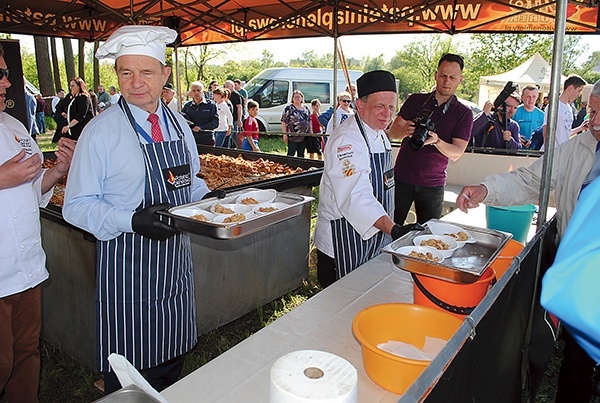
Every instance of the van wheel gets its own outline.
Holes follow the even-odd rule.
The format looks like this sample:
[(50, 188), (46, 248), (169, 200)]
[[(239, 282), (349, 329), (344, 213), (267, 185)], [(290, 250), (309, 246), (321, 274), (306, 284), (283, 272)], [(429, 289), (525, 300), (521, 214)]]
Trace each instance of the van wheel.
[(266, 132), (266, 129), (263, 123), (259, 120), (258, 121), (259, 132), (264, 133), (262, 132)]

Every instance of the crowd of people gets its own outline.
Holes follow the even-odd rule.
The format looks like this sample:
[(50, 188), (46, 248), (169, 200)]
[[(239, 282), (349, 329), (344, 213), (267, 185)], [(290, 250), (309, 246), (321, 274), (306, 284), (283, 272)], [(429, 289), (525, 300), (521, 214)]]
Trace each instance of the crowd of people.
[[(123, 354), (159, 392), (176, 381), (182, 368), (184, 355), (196, 344), (196, 310), (190, 238), (158, 218), (157, 211), (209, 197), (223, 197), (223, 191), (211, 191), (196, 174), (200, 168), (196, 143), (259, 151), (259, 104), (247, 95), (240, 80), (212, 81), (207, 88), (201, 80), (190, 83), (189, 98), (181, 107), (169, 78), (172, 70), (165, 63), (165, 48), (178, 34), (167, 27), (127, 26), (117, 29), (97, 51), (96, 58), (114, 60), (121, 94), (112, 85), (107, 93), (102, 85), (93, 97), (80, 77), (69, 80), (69, 93), (60, 90), (50, 104), (58, 127), (57, 167), (42, 171), (41, 154), (30, 131), (3, 111), (6, 90), (10, 85), (7, 65), (0, 46), (0, 122), (3, 147), (0, 169), (0, 194), (8, 203), (4, 222), (30, 232), (12, 231), (16, 236), (2, 238), (0, 257), (5, 264), (0, 285), (0, 336), (11, 343), (0, 342), (0, 386), (9, 401), (35, 401), (39, 376), (40, 285), (48, 276), (40, 243), (39, 208), (48, 202), (54, 183), (69, 171), (63, 210), (65, 221), (94, 235), (98, 241), (96, 292), (97, 369), (103, 373), (106, 395), (121, 387), (109, 364), (108, 356), (113, 353)], [(314, 242), (317, 248), (318, 280), (324, 289), (379, 253), (382, 247), (432, 218), (441, 218), (447, 163), (460, 159), (471, 140), (475, 146), (518, 149), (532, 146), (536, 130), (542, 127), (542, 139), (546, 138), (547, 119), (535, 105), (540, 95), (536, 86), (526, 86), (521, 93), (510, 93), (500, 105), (488, 101), (478, 117), (454, 95), (463, 79), (464, 59), (458, 54), (444, 54), (438, 61), (432, 92), (411, 94), (398, 111), (397, 81), (392, 73), (382, 70), (369, 71), (337, 95), (336, 104), (322, 114), (320, 100), (311, 100), (309, 108), (302, 92), (296, 89), (281, 118), (283, 138), (290, 156), (324, 158)], [(582, 189), (593, 182), (600, 173), (600, 81), (595, 84), (582, 116), (569, 106), (579, 97), (586, 82), (578, 76), (569, 76), (559, 99), (559, 118), (550, 186), (556, 192), (559, 238), (566, 230)], [(483, 179), (482, 183), (462, 188), (456, 204), (463, 212), (481, 203), (507, 205), (538, 201), (543, 162), (541, 158), (529, 167)], [(559, 400), (566, 401), (576, 395), (589, 400), (594, 364), (567, 330), (565, 360), (559, 384)], [(405, 224), (411, 204), (415, 205), (417, 224)], [(390, 139), (403, 140), (394, 162)], [(35, 104), (32, 117), (37, 118), (46, 105)], [(20, 146), (15, 155), (13, 140), (17, 139)]]

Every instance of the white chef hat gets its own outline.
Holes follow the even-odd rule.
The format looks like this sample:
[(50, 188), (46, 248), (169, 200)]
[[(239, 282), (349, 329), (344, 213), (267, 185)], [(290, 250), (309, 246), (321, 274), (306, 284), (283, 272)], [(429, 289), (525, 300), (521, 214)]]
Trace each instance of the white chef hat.
[(177, 36), (177, 32), (172, 29), (161, 26), (132, 25), (121, 27), (111, 34), (109, 38), (97, 49), (96, 56), (97, 60), (106, 58), (114, 60), (123, 55), (143, 55), (152, 57), (158, 60), (164, 65), (165, 61), (166, 45), (174, 42)]

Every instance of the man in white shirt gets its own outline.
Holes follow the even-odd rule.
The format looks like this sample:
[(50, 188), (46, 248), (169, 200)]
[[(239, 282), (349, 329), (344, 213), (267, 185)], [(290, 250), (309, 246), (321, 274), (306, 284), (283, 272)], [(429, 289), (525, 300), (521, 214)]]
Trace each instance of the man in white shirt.
[(117, 104), (119, 100), (120, 96), (120, 95), (117, 91), (115, 86), (110, 86), (109, 88), (110, 100), (110, 104), (106, 106), (108, 107)]
[(56, 95), (52, 97), (51, 105), (52, 113), (54, 114), (56, 111), (56, 106), (60, 100), (64, 98), (65, 94), (65, 93), (63, 89), (59, 89)]
[(68, 138), (61, 138), (56, 152), (57, 164), (53, 169), (42, 170), (42, 153), (24, 126), (5, 111), (6, 89), (12, 85), (8, 79), (9, 70), (0, 44), (0, 205), (0, 220), (3, 230), (0, 240), (0, 392), (8, 402), (37, 402), (40, 370), (40, 357), (38, 348), (41, 324), (41, 283), (49, 277), (45, 264), (45, 255), (41, 245), (41, 237), (39, 217), (39, 208), (46, 205), (52, 196), (54, 184), (67, 173), (76, 143)]
[(179, 113), (179, 107), (177, 99), (174, 95), (175, 95), (175, 91), (172, 83), (166, 83), (163, 87), (162, 93), (161, 97), (169, 109), (175, 113)]
[(348, 118), (336, 128), (330, 138), (324, 153), (325, 169), (321, 180), (317, 222), (314, 237), (317, 248), (318, 263), (317, 268), (319, 281), (323, 289), (378, 254), (383, 246), (405, 233), (405, 229), (392, 220), (394, 204), (394, 186), (393, 163), (390, 143), (384, 131), (395, 116), (397, 101), (395, 78), (389, 71), (376, 70), (364, 74), (357, 80), (358, 94), (356, 105), (360, 118), (355, 115)]
[[(574, 118), (570, 104), (581, 95), (583, 88), (587, 83), (578, 75), (571, 75), (564, 81), (564, 89), (559, 97), (558, 114), (555, 137), (555, 147), (569, 140), (570, 137), (586, 130), (588, 125), (584, 124), (576, 128), (572, 129), (572, 125)], [(547, 129), (548, 109), (546, 109), (544, 120), (544, 126), (543, 130), (544, 144), (541, 150), (545, 149), (547, 142)]]

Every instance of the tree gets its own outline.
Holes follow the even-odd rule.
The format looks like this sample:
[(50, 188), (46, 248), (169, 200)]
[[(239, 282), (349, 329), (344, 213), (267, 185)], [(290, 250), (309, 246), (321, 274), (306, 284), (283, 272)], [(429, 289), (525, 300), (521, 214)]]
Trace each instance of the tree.
[(600, 79), (600, 51), (595, 51), (590, 55), (588, 59), (576, 72), (589, 83), (594, 83)]
[(48, 37), (42, 36), (34, 36), (34, 43), (36, 63), (39, 83), (39, 88), (42, 94), (47, 96), (52, 95), (55, 93), (49, 54)]
[(78, 75), (84, 82), (86, 81), (85, 62), (85, 41), (81, 39), (78, 39)]
[(74, 60), (74, 56), (72, 46), (71, 39), (67, 38), (62, 38), (63, 45), (64, 49), (64, 57), (66, 70), (67, 80), (71, 80), (72, 78), (76, 77)]
[(381, 70), (386, 68), (386, 64), (383, 58), (383, 54), (380, 55), (376, 57), (373, 57), (367, 56), (363, 58), (362, 63), (362, 69), (365, 73), (370, 71), (377, 70)]
[(94, 90), (97, 90), (97, 88), (100, 84), (100, 74), (99, 63), (98, 59), (94, 58), (99, 46), (99, 42), (95, 41), (94, 43), (92, 59), (93, 59), (93, 86)]
[[(476, 99), (479, 86), (479, 78), (482, 76), (498, 74), (508, 71), (518, 66), (536, 53), (540, 53), (542, 57), (551, 63), (553, 40), (553, 35), (531, 34), (474, 34), (471, 39), (470, 46), (470, 51), (466, 58), (465, 80), (463, 86), (468, 99), (472, 100)], [(568, 35), (564, 43), (563, 62), (563, 74), (569, 74), (574, 68), (576, 61), (587, 48), (579, 44), (581, 37)]]
[(589, 46), (581, 44), (581, 36), (575, 35), (567, 35), (564, 40), (563, 65), (563, 72), (567, 75), (572, 73), (577, 70), (576, 64), (578, 59), (587, 51), (588, 47)]
[[(389, 64), (389, 68), (400, 81), (399, 97), (404, 100), (411, 92), (430, 91), (435, 84), (435, 80), (434, 76), (437, 69), (437, 64), (442, 55), (446, 53), (459, 53), (457, 47), (454, 43), (451, 37), (445, 38), (442, 35), (437, 34), (433, 35), (423, 35), (418, 41), (414, 41), (408, 44), (402, 49), (397, 51), (395, 55), (391, 60)], [(406, 77), (411, 78), (406, 81)]]
[(54, 79), (55, 89), (55, 93), (60, 89), (62, 89), (61, 77), (60, 68), (57, 52), (56, 43), (56, 38), (50, 38), (50, 43), (51, 55)]

